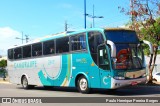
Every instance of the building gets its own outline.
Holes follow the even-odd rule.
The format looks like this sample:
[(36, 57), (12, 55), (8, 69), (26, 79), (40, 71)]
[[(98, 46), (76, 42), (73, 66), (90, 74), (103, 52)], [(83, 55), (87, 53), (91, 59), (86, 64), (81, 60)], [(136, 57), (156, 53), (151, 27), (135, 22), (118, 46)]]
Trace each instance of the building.
[[(157, 55), (157, 56), (154, 69), (153, 71), (153, 75), (155, 72), (160, 72), (160, 55)], [(145, 56), (147, 66), (149, 64), (150, 56)], [(148, 67), (147, 68), (148, 70)]]
[(5, 60), (7, 60), (7, 56), (0, 56), (0, 61), (4, 59)]

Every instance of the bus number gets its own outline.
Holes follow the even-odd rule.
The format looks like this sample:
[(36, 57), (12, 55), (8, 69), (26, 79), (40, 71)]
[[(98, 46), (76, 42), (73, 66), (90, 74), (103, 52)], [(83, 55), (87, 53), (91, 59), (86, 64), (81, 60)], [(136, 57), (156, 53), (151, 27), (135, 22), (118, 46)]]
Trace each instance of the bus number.
[(48, 60), (48, 65), (53, 65), (54, 64), (54, 60)]

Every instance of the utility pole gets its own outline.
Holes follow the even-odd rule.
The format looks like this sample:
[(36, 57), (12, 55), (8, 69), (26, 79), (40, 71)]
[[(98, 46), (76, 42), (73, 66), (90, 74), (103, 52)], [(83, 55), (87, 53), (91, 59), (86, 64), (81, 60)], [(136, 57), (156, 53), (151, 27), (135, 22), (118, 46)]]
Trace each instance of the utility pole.
[(94, 12), (94, 4), (93, 7), (93, 16), (92, 14), (93, 18), (92, 17), (93, 21), (93, 29), (95, 27), (94, 20), (94, 15), (95, 17)]
[(23, 31), (22, 33), (22, 45), (23, 43)]
[(23, 31), (22, 33), (22, 38), (17, 37), (14, 39), (18, 39), (22, 40), (22, 44), (23, 44), (23, 40), (26, 40), (26, 43), (28, 43), (29, 37), (29, 35), (25, 35), (25, 39), (23, 39)]
[(94, 11), (95, 11), (94, 6), (93, 4), (93, 14), (92, 15), (88, 14), (85, 15), (91, 18), (92, 18), (93, 24), (92, 26), (94, 29), (95, 25), (95, 18), (105, 18), (102, 16), (95, 16)]
[(92, 23), (90, 24), (90, 28), (93, 28)]
[(86, 30), (86, 0), (84, 0), (84, 27)]
[(25, 35), (26, 39), (26, 43), (28, 43), (29, 37), (28, 36), (30, 35)]
[(68, 31), (68, 25), (66, 20), (65, 23), (65, 31)]
[(24, 39), (23, 38), (23, 31), (22, 33), (22, 37), (21, 38), (17, 37), (14, 39), (18, 39), (22, 40), (22, 44), (23, 44), (23, 40), (26, 40)]

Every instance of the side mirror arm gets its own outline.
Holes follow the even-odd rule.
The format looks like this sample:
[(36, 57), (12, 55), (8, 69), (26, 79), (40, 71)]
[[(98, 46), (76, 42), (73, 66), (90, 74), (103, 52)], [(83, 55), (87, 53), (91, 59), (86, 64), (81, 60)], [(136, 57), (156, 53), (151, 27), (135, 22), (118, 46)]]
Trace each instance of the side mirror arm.
[(146, 44), (149, 46), (150, 50), (150, 54), (153, 54), (153, 48), (152, 43), (146, 40), (144, 40), (140, 42)]
[(110, 44), (111, 50), (111, 57), (116, 58), (116, 47), (114, 43), (112, 41), (108, 40), (106, 42), (109, 46)]

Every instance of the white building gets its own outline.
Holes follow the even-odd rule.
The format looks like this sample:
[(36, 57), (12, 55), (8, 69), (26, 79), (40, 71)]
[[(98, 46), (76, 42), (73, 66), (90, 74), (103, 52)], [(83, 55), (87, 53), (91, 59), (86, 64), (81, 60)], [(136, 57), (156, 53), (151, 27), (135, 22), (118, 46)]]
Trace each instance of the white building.
[(0, 61), (4, 59), (5, 60), (7, 60), (7, 56), (2, 56), (1, 58), (0, 56)]
[[(153, 72), (153, 73), (158, 72), (160, 72), (160, 55), (157, 55), (157, 56), (154, 69)], [(147, 64), (149, 64), (150, 57), (146, 56), (145, 55), (146, 63)], [(148, 68), (148, 67), (147, 66), (147, 68)]]

